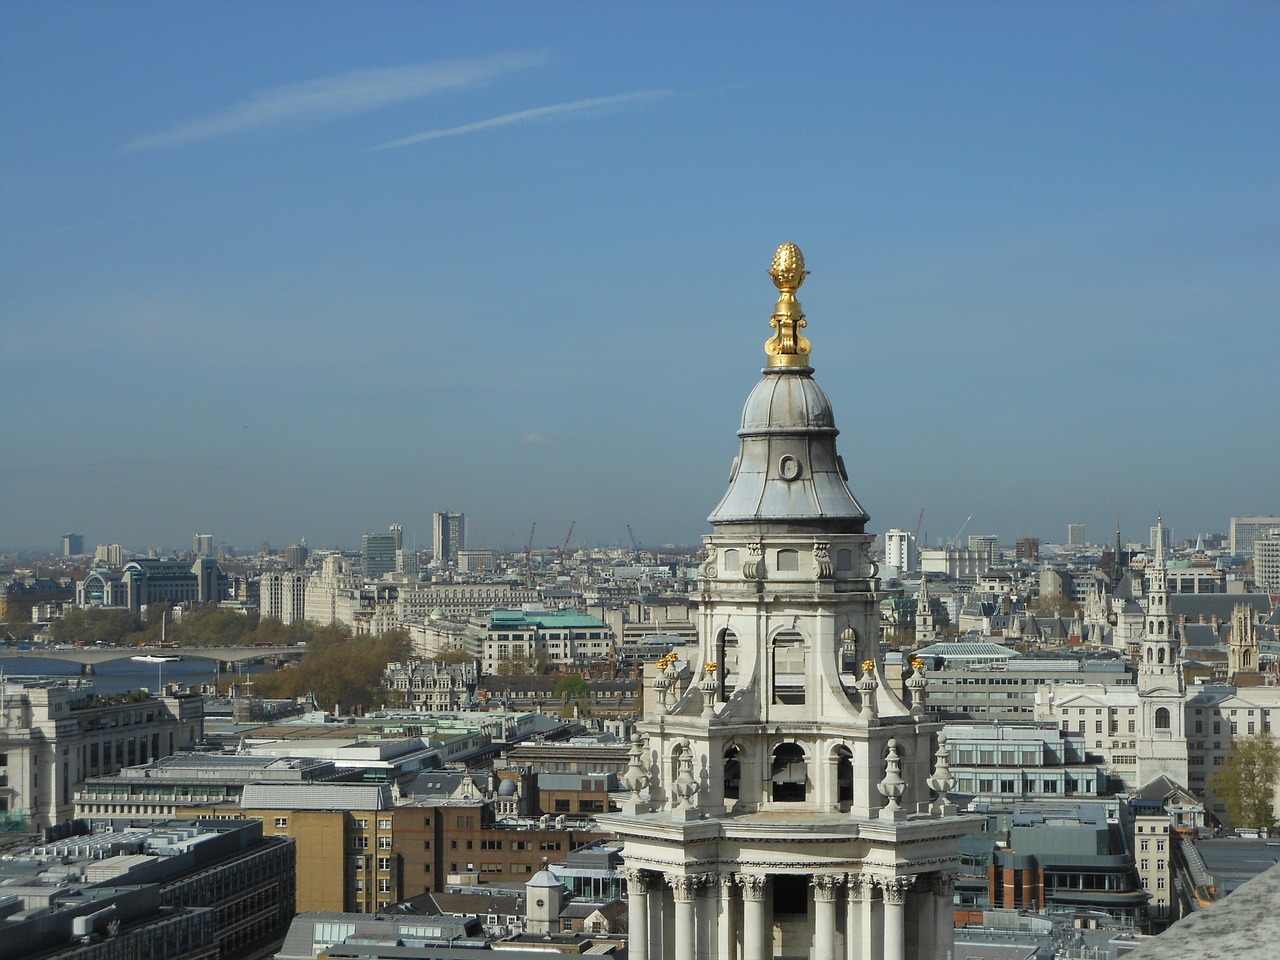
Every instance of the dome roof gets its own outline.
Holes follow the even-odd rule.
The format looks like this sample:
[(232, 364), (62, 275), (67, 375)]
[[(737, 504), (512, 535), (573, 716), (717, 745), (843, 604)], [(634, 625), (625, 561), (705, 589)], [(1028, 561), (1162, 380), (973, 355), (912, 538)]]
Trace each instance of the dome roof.
[(835, 426), (830, 401), (809, 368), (767, 368), (744, 405), (739, 454), (732, 467), (729, 488), (708, 519), (712, 524), (775, 523), (831, 532), (862, 532), (868, 517), (848, 487), (844, 464), (836, 451), (835, 439), (839, 432)]
[(516, 782), (510, 779), (502, 779), (499, 784), (497, 791), (498, 796), (503, 797), (511, 797), (516, 795), (518, 790)]
[(776, 375), (763, 377), (751, 392), (744, 406), (740, 436), (748, 432), (763, 431), (828, 429), (837, 433), (830, 401), (821, 385), (810, 376), (787, 376)]
[(541, 888), (552, 888), (562, 886), (560, 879), (553, 874), (550, 870), (544, 868), (530, 878), (525, 885), (526, 887)]

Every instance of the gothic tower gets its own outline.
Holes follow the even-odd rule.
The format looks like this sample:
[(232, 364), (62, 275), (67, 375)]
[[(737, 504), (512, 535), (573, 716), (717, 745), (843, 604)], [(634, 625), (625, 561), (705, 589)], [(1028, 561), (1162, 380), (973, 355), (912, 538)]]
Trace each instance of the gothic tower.
[(960, 837), (979, 828), (978, 818), (958, 816), (946, 793), (955, 785), (947, 768), (945, 737), (923, 712), (926, 681), (922, 660), (906, 682), (913, 706), (905, 705), (887, 683), (878, 649), (877, 569), (871, 558), (867, 514), (849, 490), (830, 402), (813, 376), (804, 315), (795, 295), (806, 275), (800, 250), (786, 243), (776, 253), (770, 273), (779, 290), (762, 378), (747, 398), (727, 492), (709, 517), (713, 529), (699, 576), (698, 652), (685, 662), (666, 656), (646, 700), (656, 708), (639, 726), (625, 783), (632, 794), (621, 815), (599, 819), (623, 838), (629, 889), (629, 950), (633, 960), (765, 960), (779, 956), (828, 960), (930, 960), (950, 955), (953, 923), (953, 881)]
[(1260, 641), (1252, 616), (1252, 609), (1246, 604), (1241, 603), (1233, 607), (1231, 633), (1228, 645), (1228, 664), (1229, 674), (1233, 683), (1237, 682), (1236, 678), (1242, 674), (1257, 673), (1259, 669)]
[(1162, 518), (1157, 518), (1155, 559), (1149, 570), (1144, 631), (1139, 647), (1138, 690), (1140, 714), (1140, 734), (1137, 744), (1136, 767), (1137, 786), (1143, 786), (1162, 774), (1184, 786), (1188, 785), (1188, 751), (1185, 733), (1185, 710), (1186, 692), (1180, 659), (1180, 645), (1170, 613)]

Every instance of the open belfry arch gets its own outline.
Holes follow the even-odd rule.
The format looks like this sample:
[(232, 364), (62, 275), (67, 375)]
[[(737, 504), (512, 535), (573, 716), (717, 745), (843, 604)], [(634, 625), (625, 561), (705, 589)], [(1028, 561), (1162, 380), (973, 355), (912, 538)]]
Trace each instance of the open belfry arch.
[(960, 837), (981, 827), (978, 818), (959, 815), (946, 796), (954, 784), (947, 767), (945, 735), (925, 715), (926, 678), (919, 660), (905, 683), (906, 703), (889, 687), (878, 650), (877, 572), (866, 513), (849, 489), (830, 402), (812, 373), (806, 320), (795, 294), (807, 275), (799, 248), (785, 243), (775, 255), (770, 273), (779, 291), (763, 375), (746, 401), (728, 491), (712, 513), (699, 580), (699, 652), (687, 662), (666, 656), (645, 699), (649, 711), (632, 743), (624, 811), (599, 820), (624, 840), (631, 960), (762, 960), (779, 957), (825, 960), (945, 960), (953, 950), (953, 891)]

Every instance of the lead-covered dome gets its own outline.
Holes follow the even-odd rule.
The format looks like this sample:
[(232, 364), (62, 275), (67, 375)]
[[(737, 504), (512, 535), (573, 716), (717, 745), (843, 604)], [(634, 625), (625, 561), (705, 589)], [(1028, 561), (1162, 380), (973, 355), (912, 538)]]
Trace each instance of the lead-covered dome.
[[(810, 343), (798, 331), (808, 324), (794, 293), (805, 275), (802, 256), (794, 245), (783, 245), (771, 273), (781, 292), (771, 322), (777, 333), (765, 344), (769, 364), (745, 403), (739, 435), (741, 448), (731, 470), (729, 489), (708, 519), (715, 526), (746, 524), (758, 529), (766, 525), (800, 531), (861, 533), (869, 517), (847, 486), (847, 474), (834, 442), (838, 434), (830, 401), (808, 365)], [(776, 263), (785, 249), (787, 262), (797, 264), (795, 269), (779, 270)]]

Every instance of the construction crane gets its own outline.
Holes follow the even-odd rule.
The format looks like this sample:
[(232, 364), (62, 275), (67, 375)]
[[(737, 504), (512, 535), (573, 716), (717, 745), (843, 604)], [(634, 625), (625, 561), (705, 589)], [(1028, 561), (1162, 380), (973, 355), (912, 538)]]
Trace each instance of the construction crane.
[(630, 524), (626, 524), (628, 532), (633, 547), (633, 551), (638, 559), (640, 552), (640, 550), (638, 542), (633, 532)]
[(918, 544), (925, 510), (923, 506), (920, 510), (916, 527), (913, 536), (913, 543)]
[(959, 548), (960, 542), (960, 538), (969, 523), (972, 519), (972, 515), (970, 515), (965, 520), (955, 537), (952, 544), (954, 548)]
[(531, 561), (531, 554), (534, 536), (536, 529), (536, 521), (531, 525), (531, 531), (524, 553), (526, 585), (531, 586), (533, 579)]
[(563, 543), (559, 549), (557, 559), (558, 565), (563, 569), (565, 565), (564, 560), (576, 522), (572, 521), (568, 532)]

